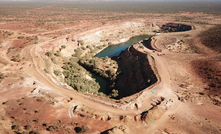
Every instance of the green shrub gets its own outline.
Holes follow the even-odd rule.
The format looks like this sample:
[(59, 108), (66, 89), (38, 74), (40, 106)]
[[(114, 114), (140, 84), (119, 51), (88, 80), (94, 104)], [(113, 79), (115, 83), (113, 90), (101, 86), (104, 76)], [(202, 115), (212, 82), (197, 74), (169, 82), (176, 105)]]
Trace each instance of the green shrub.
[(86, 48), (92, 49), (91, 46), (87, 45)]
[(61, 70), (54, 70), (54, 74), (57, 76), (59, 76), (61, 72), (59, 71)]
[(11, 61), (18, 62), (20, 62), (19, 56), (12, 56), (12, 57)]
[(82, 45), (84, 45), (84, 41), (82, 40), (77, 41)]
[(104, 61), (107, 62), (108, 62), (109, 59), (107, 55), (105, 58), (104, 56)]
[(52, 132), (53, 130), (53, 126), (49, 126), (46, 130)]
[(17, 39), (24, 39), (26, 37), (22, 36), (18, 36), (20, 37), (17, 37)]
[(185, 43), (185, 41), (183, 40), (179, 40), (183, 43)]
[(54, 124), (53, 126), (52, 126), (54, 130), (58, 129), (58, 126)]
[(44, 72), (48, 74), (49, 74), (49, 70), (45, 68), (44, 67)]
[(27, 125), (23, 127), (27, 130), (29, 130), (33, 127), (31, 125)]
[(71, 56), (76, 57), (80, 58), (81, 54), (81, 50), (82, 49), (78, 48), (74, 50), (75, 52), (76, 53)]
[(85, 133), (85, 132), (89, 131), (89, 130), (88, 126), (84, 125), (81, 127), (81, 133)]
[(4, 79), (5, 78), (4, 74), (0, 72), (0, 79)]
[(118, 95), (118, 90), (113, 89), (111, 95), (110, 96), (114, 98), (116, 98)]
[(45, 55), (49, 57), (53, 56), (52, 55), (52, 52), (46, 52)]
[(56, 53), (54, 55), (58, 57), (62, 56), (61, 55), (60, 51), (56, 51)]
[(85, 78), (85, 71), (88, 76), (89, 74), (90, 73), (77, 63), (76, 58), (71, 58), (69, 61), (69, 62), (64, 63), (64, 64), (62, 68), (64, 69), (63, 74), (65, 78), (65, 82), (70, 86), (72, 87), (79, 92), (84, 93), (86, 92), (93, 93), (97, 94), (100, 87), (98, 83), (94, 80), (90, 80)]
[(84, 50), (86, 50), (86, 48), (84, 47), (81, 48)]
[(16, 130), (20, 128), (21, 125), (19, 124), (18, 124), (11, 126), (12, 131), (13, 130)]
[(25, 131), (24, 131), (20, 134), (29, 134), (29, 132)]
[(203, 92), (199, 92), (200, 95), (205, 95), (207, 93)]
[(57, 62), (55, 58), (53, 58), (55, 57), (51, 58), (51, 61), (55, 64), (57, 64)]
[(29, 134), (40, 134), (40, 132), (36, 130), (32, 131), (30, 131)]
[(66, 47), (67, 46), (63, 45), (62, 44), (61, 49), (65, 49)]

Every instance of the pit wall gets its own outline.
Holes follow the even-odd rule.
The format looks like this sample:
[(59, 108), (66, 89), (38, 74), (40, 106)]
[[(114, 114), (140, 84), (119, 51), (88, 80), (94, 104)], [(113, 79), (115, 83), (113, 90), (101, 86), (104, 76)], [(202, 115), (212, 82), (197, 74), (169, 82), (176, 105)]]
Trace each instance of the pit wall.
[[(109, 44), (110, 45), (118, 44), (124, 42), (125, 42), (131, 38), (131, 37), (140, 35), (149, 34), (153, 34), (152, 31), (152, 29), (147, 29), (147, 27), (144, 22), (140, 21), (138, 22), (125, 22), (121, 24), (113, 26), (103, 27), (105, 28), (100, 28), (90, 31), (93, 33), (82, 33), (80, 37), (77, 38), (77, 40), (83, 40), (85, 44), (90, 45), (101, 45), (105, 43)], [(149, 25), (148, 28), (150, 27)]]
[[(137, 56), (142, 58), (142, 60), (143, 58), (145, 63), (146, 61), (146, 65), (145, 67), (150, 70), (150, 74), (149, 76), (151, 76), (150, 78), (154, 81), (153, 84), (154, 84), (160, 81), (160, 79), (159, 75), (155, 66), (155, 61), (154, 59), (150, 54), (146, 53), (140, 51), (135, 48), (135, 45), (142, 44), (143, 46), (147, 45), (145, 44), (145, 40), (144, 40), (139, 43), (135, 44), (131, 46), (131, 50), (132, 54), (136, 57)], [(150, 40), (150, 44), (152, 44), (151, 40), (152, 37), (147, 40)], [(147, 72), (148, 74), (149, 72), (149, 71)]]
[(162, 50), (156, 47), (155, 44), (156, 40), (155, 37), (152, 37), (147, 40), (143, 40), (143, 42), (144, 46), (151, 50), (155, 50), (156, 51), (161, 52)]
[(116, 83), (116, 88), (119, 92), (119, 97), (121, 98), (130, 96), (140, 92), (141, 91), (154, 84), (157, 83), (158, 79), (157, 72), (155, 68), (154, 67), (154, 62), (152, 58), (146, 53), (141, 52), (134, 47), (134, 45), (128, 48), (128, 49), (121, 53), (117, 60), (121, 73), (117, 78)]
[[(64, 52), (61, 52), (63, 57), (70, 57), (73, 53), (76, 48), (83, 45), (84, 46), (88, 46), (86, 45), (93, 46), (98, 46), (106, 44), (107, 45), (114, 45), (128, 41), (131, 37), (142, 35), (151, 35), (155, 34), (151, 31), (153, 31), (160, 28), (158, 26), (154, 26), (153, 27), (152, 22), (148, 22), (148, 23), (143, 20), (138, 20), (140, 21), (130, 21), (117, 24), (108, 26), (105, 26), (86, 31), (81, 33), (65, 35), (66, 36), (59, 37), (56, 39), (51, 40), (48, 44), (49, 47), (45, 47), (45, 44), (41, 46), (38, 46), (43, 49), (44, 53), (48, 51), (57, 51), (61, 45), (66, 45), (67, 49), (61, 50)], [(82, 44), (78, 42), (83, 42), (83, 44)]]

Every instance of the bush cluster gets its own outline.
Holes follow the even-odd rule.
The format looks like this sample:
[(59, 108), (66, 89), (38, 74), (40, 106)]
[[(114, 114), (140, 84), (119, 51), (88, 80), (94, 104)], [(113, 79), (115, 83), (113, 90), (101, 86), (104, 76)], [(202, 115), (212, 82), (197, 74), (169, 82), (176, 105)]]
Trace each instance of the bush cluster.
[(4, 79), (4, 77), (5, 77), (3, 73), (0, 72), (0, 79)]
[[(79, 92), (83, 93), (87, 92), (97, 94), (100, 87), (98, 83), (94, 80), (86, 79), (85, 76), (88, 75), (90, 75), (90, 73), (78, 64), (76, 61), (78, 61), (77, 59), (73, 58), (72, 57), (69, 61), (69, 62), (64, 63), (63, 67), (62, 68), (64, 69), (63, 74), (65, 77), (65, 82), (70, 86), (77, 90)], [(85, 73), (86, 71), (86, 74)]]
[[(114, 72), (116, 71), (112, 68), (109, 67), (113, 65), (113, 63), (107, 64), (109, 62), (109, 58), (107, 57), (101, 58), (95, 57), (91, 57), (93, 58), (83, 58), (79, 60), (79, 64), (86, 68), (86, 69), (91, 71), (104, 78), (108, 79), (110, 82), (110, 89), (112, 89), (112, 92), (107, 96), (109, 97), (116, 98), (118, 95), (118, 90), (116, 90), (114, 89), (115, 85), (115, 81), (117, 76), (119, 73), (120, 72)], [(105, 68), (106, 67), (107, 67), (106, 70), (105, 70), (99, 67), (105, 64), (106, 64)], [(102, 94), (101, 96), (103, 96)]]
[(51, 57), (53, 54), (51, 51), (50, 52), (46, 52), (45, 55), (49, 57)]
[(100, 60), (102, 59), (97, 57), (94, 57), (90, 58), (81, 58), (83, 59), (79, 60), (79, 64), (86, 68), (87, 69), (101, 76), (102, 77), (103, 77), (110, 80), (115, 80), (117, 75), (116, 74), (114, 69), (112, 68), (105, 71), (105, 70), (99, 68), (100, 64), (103, 64), (108, 62), (109, 60), (109, 58), (107, 57), (103, 58), (103, 60)]
[(59, 71), (61, 70), (54, 70), (54, 74), (57, 76), (59, 76), (61, 72)]

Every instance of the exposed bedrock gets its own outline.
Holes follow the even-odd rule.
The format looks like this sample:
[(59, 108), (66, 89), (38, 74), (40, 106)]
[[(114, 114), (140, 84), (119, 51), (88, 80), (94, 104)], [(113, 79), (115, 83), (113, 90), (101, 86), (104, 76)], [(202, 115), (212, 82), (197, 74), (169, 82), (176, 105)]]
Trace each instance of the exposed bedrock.
[(158, 78), (156, 76), (154, 70), (153, 72), (152, 62), (149, 61), (152, 59), (152, 58), (145, 53), (138, 51), (134, 48), (134, 44), (127, 49), (121, 53), (118, 57), (115, 57), (117, 62), (118, 62), (119, 67), (120, 75), (117, 76), (115, 88), (119, 91), (119, 98), (121, 98), (129, 96), (135, 94), (152, 85), (157, 82)]

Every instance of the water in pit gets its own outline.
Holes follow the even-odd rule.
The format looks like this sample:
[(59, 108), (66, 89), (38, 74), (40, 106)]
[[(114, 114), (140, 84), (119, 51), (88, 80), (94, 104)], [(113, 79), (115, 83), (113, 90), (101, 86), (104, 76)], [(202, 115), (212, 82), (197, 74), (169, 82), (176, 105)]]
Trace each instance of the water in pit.
[(110, 46), (105, 49), (96, 55), (94, 56), (97, 57), (104, 57), (108, 56), (109, 57), (118, 56), (121, 52), (125, 50), (131, 45), (140, 41), (144, 39), (152, 37), (149, 35), (143, 35), (141, 36), (136, 36), (131, 38), (126, 42), (122, 43), (112, 46)]
[[(119, 45), (110, 46), (105, 49), (96, 55), (95, 56), (95, 57), (99, 57), (99, 58), (108, 56), (109, 57), (118, 56), (121, 52), (125, 50), (131, 45), (140, 41), (144, 39), (152, 37), (149, 35), (143, 35), (141, 36), (137, 36), (130, 38), (127, 42), (118, 44)], [(97, 80), (95, 81), (98, 82), (100, 86), (99, 92), (103, 92), (104, 94), (109, 95), (110, 91), (109, 88), (110, 84), (108, 80), (93, 73), (92, 72), (92, 77)]]

